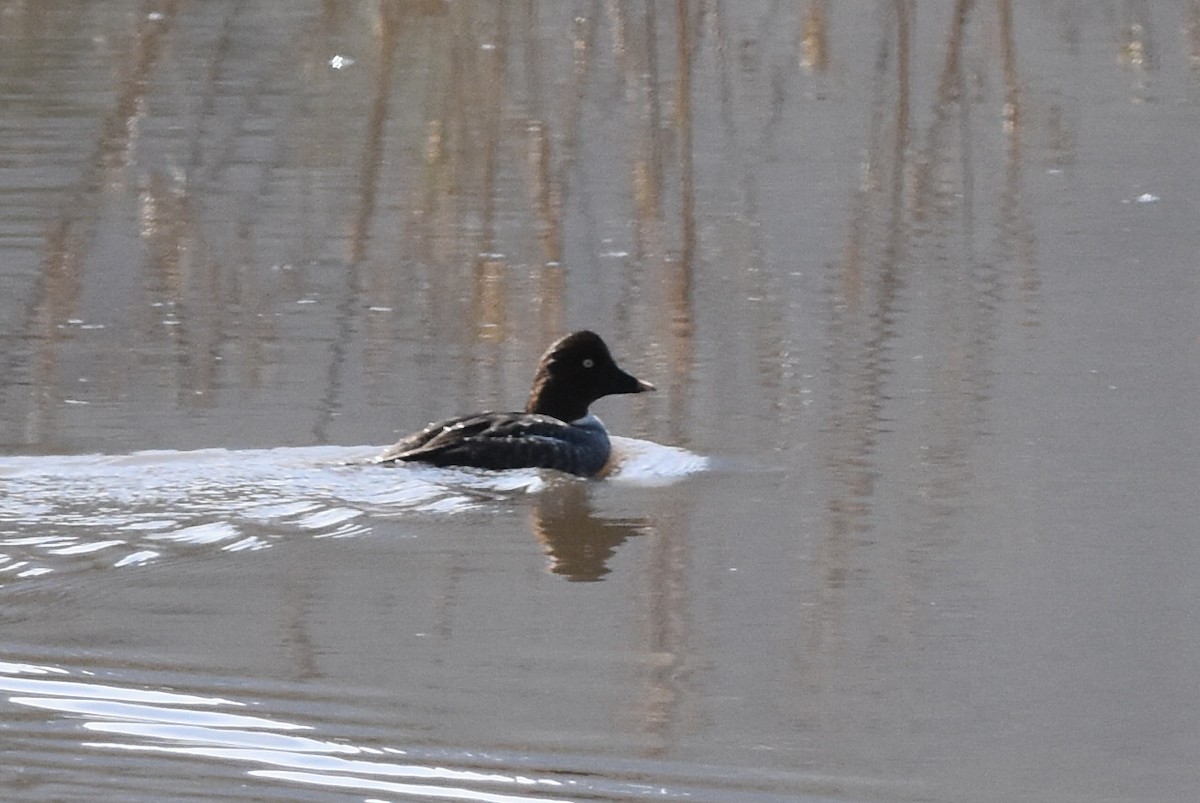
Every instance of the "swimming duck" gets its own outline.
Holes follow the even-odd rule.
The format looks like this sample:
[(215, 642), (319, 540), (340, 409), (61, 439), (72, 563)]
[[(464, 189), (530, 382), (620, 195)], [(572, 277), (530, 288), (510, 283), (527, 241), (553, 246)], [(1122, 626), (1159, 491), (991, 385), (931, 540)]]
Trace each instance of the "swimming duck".
[(573, 332), (553, 343), (540, 359), (524, 412), (486, 412), (435, 422), (397, 442), (373, 460), (378, 463), (421, 462), (439, 466), (467, 466), (487, 469), (548, 468), (586, 477), (597, 475), (607, 463), (612, 450), (607, 430), (599, 418), (589, 412), (590, 404), (607, 395), (640, 393), (655, 390), (655, 386), (625, 372), (617, 366), (603, 340), (592, 331)]

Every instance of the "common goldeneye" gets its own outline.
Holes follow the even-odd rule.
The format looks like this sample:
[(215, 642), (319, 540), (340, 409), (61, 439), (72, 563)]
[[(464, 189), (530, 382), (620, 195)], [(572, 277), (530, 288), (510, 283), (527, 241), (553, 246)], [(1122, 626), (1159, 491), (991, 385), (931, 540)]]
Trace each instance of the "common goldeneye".
[(612, 451), (606, 427), (588, 409), (591, 403), (604, 396), (656, 390), (654, 386), (619, 369), (601, 337), (587, 330), (574, 332), (553, 343), (541, 357), (525, 412), (487, 412), (435, 422), (404, 438), (378, 456), (373, 462), (415, 461), (440, 466), (468, 466), (488, 469), (549, 468), (587, 477), (602, 471)]

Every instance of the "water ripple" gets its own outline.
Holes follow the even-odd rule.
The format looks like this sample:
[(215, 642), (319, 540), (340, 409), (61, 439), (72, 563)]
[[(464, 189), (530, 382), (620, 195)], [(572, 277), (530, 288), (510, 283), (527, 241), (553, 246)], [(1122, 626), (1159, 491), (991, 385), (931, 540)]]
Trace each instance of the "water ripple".
[[(11, 715), (9, 736), (39, 758), (38, 767), (60, 779), (78, 773), (86, 777), (136, 778), (149, 791), (163, 791), (176, 780), (158, 762), (182, 756), (205, 762), (192, 772), (225, 778), (229, 765), (241, 766), (246, 776), (282, 786), (273, 795), (297, 788), (352, 790), (357, 793), (383, 793), (410, 800), (452, 799), (496, 803), (564, 803), (577, 800), (738, 801), (827, 800), (819, 794), (782, 797), (762, 790), (763, 776), (743, 777), (728, 768), (646, 761), (624, 762), (573, 755), (534, 755), (465, 749), (361, 745), (342, 739), (324, 738), (316, 727), (292, 721), (269, 712), (295, 692), (271, 687), (259, 689), (259, 698), (251, 701), (164, 689), (133, 688), (120, 681), (119, 671), (103, 670), (106, 681), (76, 679), (78, 673), (57, 666), (0, 661), (0, 687), (13, 714), (27, 708), (57, 715), (47, 726)], [(796, 774), (768, 779), (797, 788), (829, 786), (827, 779)], [(244, 713), (252, 705), (259, 715)]]
[[(495, 472), (410, 465), (383, 467), (363, 463), (377, 447), (321, 447), (248, 450), (147, 451), (126, 455), (0, 457), (0, 584), (56, 571), (139, 566), (197, 550), (216, 550), (229, 553), (267, 549), (289, 534), (331, 539), (368, 533), (372, 516), (450, 516), (537, 494), (557, 484), (583, 481), (537, 470)], [(676, 481), (707, 466), (706, 459), (682, 450), (627, 438), (614, 438), (616, 466), (607, 479), (615, 483), (652, 486)]]

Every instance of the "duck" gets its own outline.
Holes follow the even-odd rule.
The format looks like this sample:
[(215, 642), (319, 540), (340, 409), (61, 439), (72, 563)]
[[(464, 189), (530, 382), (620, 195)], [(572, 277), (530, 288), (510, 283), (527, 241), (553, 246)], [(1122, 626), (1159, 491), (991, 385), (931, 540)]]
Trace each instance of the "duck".
[(607, 428), (589, 409), (594, 402), (608, 395), (641, 393), (656, 390), (655, 386), (619, 368), (602, 338), (588, 329), (570, 333), (551, 344), (540, 358), (524, 412), (483, 412), (434, 422), (395, 443), (375, 458), (374, 463), (389, 465), (408, 462), (496, 470), (527, 468), (551, 469), (583, 477), (596, 477), (609, 462), (612, 450)]

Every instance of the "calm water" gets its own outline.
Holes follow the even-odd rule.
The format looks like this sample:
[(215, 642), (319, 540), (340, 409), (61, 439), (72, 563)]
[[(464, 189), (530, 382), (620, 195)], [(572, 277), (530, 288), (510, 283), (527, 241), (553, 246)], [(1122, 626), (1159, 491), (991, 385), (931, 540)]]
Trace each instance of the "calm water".
[[(1196, 2), (566, 3), (0, 0), (0, 786), (4, 800), (1189, 801), (1200, 785), (1200, 172), (1200, 4)], [(587, 326), (604, 334), (622, 365), (661, 390), (599, 403), (623, 458), (608, 479), (361, 465), (379, 447), (439, 416), (523, 403), (537, 355), (559, 333)]]

